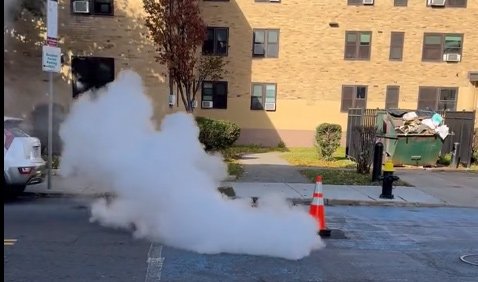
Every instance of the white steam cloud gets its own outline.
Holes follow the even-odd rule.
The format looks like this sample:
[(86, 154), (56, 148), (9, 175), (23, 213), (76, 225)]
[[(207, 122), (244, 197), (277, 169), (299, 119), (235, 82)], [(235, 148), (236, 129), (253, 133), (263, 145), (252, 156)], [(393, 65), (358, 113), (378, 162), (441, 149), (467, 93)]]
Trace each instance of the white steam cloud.
[(311, 251), (323, 247), (323, 243), (317, 235), (316, 222), (303, 209), (290, 207), (284, 200), (273, 197), (262, 199), (259, 208), (252, 208), (247, 200), (228, 200), (218, 192), (217, 188), (226, 175), (226, 167), (220, 156), (207, 154), (198, 140), (199, 131), (192, 115), (181, 113), (172, 114), (164, 118), (160, 130), (156, 130), (151, 120), (153, 111), (150, 101), (144, 93), (140, 77), (135, 72), (125, 71), (95, 99), (85, 95), (74, 104), (60, 131), (64, 144), (61, 170), (64, 175), (76, 175), (100, 187), (110, 187), (116, 196), (110, 202), (103, 199), (93, 202), (91, 220), (106, 226), (126, 228), (135, 227), (134, 235), (163, 243), (170, 246), (208, 254), (229, 253), (272, 256), (290, 259), (299, 259), (309, 255)]

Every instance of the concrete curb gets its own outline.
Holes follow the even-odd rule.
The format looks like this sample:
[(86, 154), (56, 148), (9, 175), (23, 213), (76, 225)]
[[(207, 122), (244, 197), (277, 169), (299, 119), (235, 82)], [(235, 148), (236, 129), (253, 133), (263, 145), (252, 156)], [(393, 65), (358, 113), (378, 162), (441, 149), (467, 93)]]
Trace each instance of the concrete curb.
[[(379, 206), (402, 207), (440, 207), (451, 206), (445, 203), (441, 204), (430, 203), (410, 202), (379, 201), (371, 201), (355, 200), (351, 200), (331, 199), (325, 198), (323, 203), (327, 206)], [(287, 199), (295, 204), (310, 205), (312, 199), (302, 199), (292, 198), (294, 199)]]

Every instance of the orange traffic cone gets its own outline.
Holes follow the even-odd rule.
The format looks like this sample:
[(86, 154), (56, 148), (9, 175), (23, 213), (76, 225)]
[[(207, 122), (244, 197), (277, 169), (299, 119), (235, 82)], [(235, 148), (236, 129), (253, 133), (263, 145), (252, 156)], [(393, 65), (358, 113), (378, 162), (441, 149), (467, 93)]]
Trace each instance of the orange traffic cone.
[(318, 223), (319, 230), (318, 235), (327, 237), (330, 236), (331, 232), (329, 229), (327, 229), (325, 217), (325, 210), (323, 197), (322, 178), (321, 176), (316, 176), (316, 184), (312, 200), (309, 211), (309, 213)]

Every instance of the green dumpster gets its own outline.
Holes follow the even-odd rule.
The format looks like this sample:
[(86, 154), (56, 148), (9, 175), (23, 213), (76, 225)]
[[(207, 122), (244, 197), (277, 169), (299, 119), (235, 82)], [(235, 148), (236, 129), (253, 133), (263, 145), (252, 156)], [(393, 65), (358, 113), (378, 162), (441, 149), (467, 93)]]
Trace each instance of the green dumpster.
[(390, 157), (394, 165), (406, 165), (429, 166), (435, 165), (439, 157), (443, 142), (437, 135), (403, 134), (398, 134), (395, 136), (383, 136), (384, 150)]
[(426, 133), (422, 134), (406, 133), (408, 134), (398, 133), (395, 129), (403, 124), (403, 119), (400, 117), (395, 117), (385, 112), (380, 112), (377, 116), (377, 133), (384, 145), (384, 151), (392, 161), (394, 165), (406, 165), (427, 166), (431, 166), (435, 165), (440, 155), (443, 143), (443, 140), (436, 134), (430, 134)]

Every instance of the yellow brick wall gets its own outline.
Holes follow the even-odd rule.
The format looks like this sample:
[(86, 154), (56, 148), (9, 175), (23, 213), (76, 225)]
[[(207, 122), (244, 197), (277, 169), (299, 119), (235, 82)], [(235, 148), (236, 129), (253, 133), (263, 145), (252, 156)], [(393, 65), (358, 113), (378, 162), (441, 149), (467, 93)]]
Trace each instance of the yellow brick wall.
[[(446, 86), (459, 87), (457, 110), (472, 110), (477, 108), (476, 102), (477, 89), (468, 81), (467, 72), (478, 69), (478, 33), (475, 26), (478, 15), (478, 1), (468, 0), (468, 7), (438, 9), (426, 7), (425, 1), (408, 1), (408, 7), (393, 7), (393, 1), (378, 0), (374, 6), (346, 6), (346, 0), (324, 1), (283, 0), (281, 4), (269, 3), (256, 3), (252, 0), (232, 0), (228, 2), (201, 2), (202, 13), (209, 26), (229, 26), (228, 76), (228, 110), (196, 110), (196, 114), (232, 120), (238, 123), (244, 131), (240, 141), (246, 142), (276, 144), (281, 138), (288, 145), (311, 145), (314, 127), (323, 122), (340, 123), (345, 130), (347, 115), (340, 112), (341, 86), (357, 84), (368, 85), (367, 108), (384, 107), (386, 85), (400, 85), (400, 97), (399, 106), (403, 108), (416, 108), (419, 86)], [(68, 64), (71, 55), (89, 55), (115, 57), (116, 72), (123, 68), (132, 68), (143, 77), (148, 93), (153, 99), (158, 119), (171, 111), (167, 106), (167, 85), (163, 75), (165, 69), (154, 61), (154, 48), (146, 37), (147, 31), (142, 24), (142, 0), (128, 0), (115, 1), (115, 17), (70, 15), (69, 1), (61, 0), (60, 5), (60, 34), (63, 38), (61, 46), (67, 56), (62, 79), (57, 78), (56, 89), (62, 97), (71, 97), (71, 86), (68, 81), (69, 71)], [(464, 43), (462, 61), (456, 64), (440, 63), (426, 63), (421, 61), (423, 37), (424, 32), (464, 33)], [(252, 33), (253, 28), (280, 28), (279, 59), (251, 59)], [(345, 31), (372, 31), (371, 61), (348, 61), (343, 59), (344, 53)], [(250, 111), (251, 82), (266, 82), (277, 83), (277, 112)], [(405, 31), (403, 62), (388, 61), (391, 31)], [(46, 87), (45, 82), (40, 80), (33, 88)], [(329, 22), (339, 23), (339, 28), (329, 27)], [(36, 69), (35, 73), (44, 80), (45, 75)], [(18, 67), (12, 73), (22, 73), (24, 68)]]

